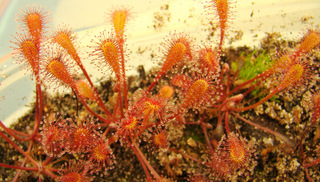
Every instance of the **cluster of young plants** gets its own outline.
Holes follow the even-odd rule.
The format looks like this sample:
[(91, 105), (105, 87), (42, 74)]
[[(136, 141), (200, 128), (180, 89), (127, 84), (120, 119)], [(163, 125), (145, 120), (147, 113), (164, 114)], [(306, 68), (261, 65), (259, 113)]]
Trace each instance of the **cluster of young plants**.
[[(76, 35), (69, 29), (62, 27), (52, 31), (48, 36), (48, 16), (46, 10), (36, 6), (29, 6), (17, 19), (22, 24), (15, 36), (14, 48), (17, 52), (17, 61), (31, 71), (36, 84), (36, 95), (33, 128), (26, 133), (7, 127), (1, 122), (0, 136), (25, 158), (18, 164), (0, 163), (0, 167), (18, 170), (13, 180), (17, 182), (22, 170), (33, 172), (38, 180), (51, 179), (64, 182), (71, 181), (88, 181), (112, 175), (112, 170), (120, 163), (115, 152), (116, 146), (131, 151), (135, 156), (145, 175), (143, 181), (174, 181), (184, 175), (190, 181), (230, 180), (236, 177), (252, 173), (257, 163), (257, 153), (254, 149), (255, 143), (241, 136), (237, 129), (229, 126), (232, 121), (237, 120), (275, 136), (286, 146), (288, 152), (296, 151), (301, 153), (301, 161), (306, 173), (306, 178), (310, 180), (308, 168), (320, 163), (320, 158), (309, 161), (305, 153), (304, 140), (311, 127), (319, 121), (320, 110), (319, 93), (314, 93), (310, 126), (306, 128), (299, 142), (292, 140), (285, 135), (246, 119), (242, 113), (256, 108), (278, 94), (294, 88), (305, 87), (316, 75), (312, 66), (313, 59), (310, 53), (320, 45), (320, 33), (315, 30), (309, 30), (299, 44), (291, 50), (287, 50), (269, 59), (267, 64), (260, 60), (256, 65), (246, 65), (245, 71), (238, 71), (231, 73), (229, 64), (223, 61), (223, 43), (229, 22), (232, 3), (226, 0), (214, 0), (205, 5), (205, 10), (213, 14), (213, 18), (217, 17), (220, 30), (219, 44), (208, 43), (201, 46), (194, 45), (191, 37), (183, 33), (172, 33), (166, 41), (162, 60), (157, 72), (149, 77), (149, 85), (137, 89), (133, 92), (129, 91), (126, 70), (127, 55), (126, 50), (126, 26), (130, 21), (132, 14), (128, 9), (122, 8), (112, 10), (109, 17), (113, 25), (113, 30), (105, 31), (93, 38), (93, 46), (88, 47), (90, 59), (94, 60), (102, 71), (111, 70), (114, 76), (111, 95), (107, 100), (94, 84), (84, 66), (76, 44)], [(85, 110), (73, 114), (61, 112), (54, 113), (46, 112), (44, 88), (56, 89), (61, 86), (72, 91)], [(190, 126), (198, 129), (203, 138), (198, 154), (193, 151), (183, 149), (180, 140), (184, 132)], [(191, 163), (184, 172), (178, 170), (179, 162), (183, 158)], [(196, 146), (196, 136), (189, 135), (188, 145)], [(239, 75), (243, 78), (242, 83), (234, 84)], [(25, 143), (26, 148), (16, 145), (17, 141)], [(266, 66), (257, 73), (249, 68), (257, 69)], [(272, 84), (264, 86), (267, 81)], [(132, 163), (121, 164), (122, 165), (132, 165)], [(253, 91), (255, 96), (252, 100)]]

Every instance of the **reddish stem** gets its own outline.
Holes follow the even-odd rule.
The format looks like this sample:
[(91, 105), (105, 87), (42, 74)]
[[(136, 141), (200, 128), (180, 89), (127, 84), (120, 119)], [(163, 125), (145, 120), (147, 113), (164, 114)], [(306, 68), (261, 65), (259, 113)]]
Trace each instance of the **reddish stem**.
[[(22, 171), (23, 170), (18, 170), (15, 176), (12, 181), (14, 182), (18, 181), (18, 179)], [(29, 141), (29, 145), (28, 148), (27, 153), (29, 153), (32, 147), (33, 143), (33, 141), (32, 141), (30, 143)], [(27, 160), (26, 157), (21, 165), (21, 167), (25, 167), (24, 166), (26, 163)]]
[(262, 99), (258, 102), (252, 105), (246, 107), (240, 108), (230, 108), (231, 111), (239, 111), (237, 112), (241, 111), (239, 112), (246, 111), (252, 109), (265, 102), (278, 93), (283, 90), (283, 89), (276, 87), (277, 88), (273, 89), (271, 93)]
[(105, 114), (109, 116), (110, 117), (112, 116), (111, 112), (106, 108), (98, 92), (94, 86), (92, 81), (85, 68), (81, 62), (80, 58), (78, 55), (76, 58), (76, 62), (81, 69), (86, 78), (91, 86), (95, 94), (97, 99), (99, 100), (97, 101), (99, 106), (104, 110)]
[(225, 30), (221, 28), (220, 34), (220, 38), (219, 49), (220, 54), (221, 53), (223, 41), (225, 32)]
[(313, 182), (312, 181), (307, 168), (305, 168), (305, 170), (306, 178), (307, 178), (309, 182)]
[[(82, 170), (82, 175), (85, 176), (88, 172), (90, 168), (90, 165), (85, 165), (85, 167), (83, 171)], [(89, 160), (87, 163), (88, 164), (92, 163), (93, 159), (91, 156)]]
[(23, 136), (24, 137), (28, 137), (29, 135), (25, 133), (19, 131), (9, 128), (6, 129), (13, 133), (19, 135)]
[(38, 171), (38, 168), (33, 168), (20, 166), (8, 165), (9, 164), (0, 163), (0, 166), (3, 167), (8, 168), (21, 170), (34, 171)]
[(312, 122), (303, 133), (301, 137), (300, 144), (300, 149), (303, 160), (305, 157), (303, 147), (303, 140), (305, 137), (305, 135), (316, 122), (318, 120), (313, 120)]
[(257, 76), (251, 79), (246, 81), (235, 88), (228, 93), (228, 96), (237, 91), (248, 84), (249, 84), (256, 80), (260, 78), (264, 78), (264, 80), (270, 76), (271, 74), (270, 75), (269, 71), (265, 71), (267, 72), (264, 72)]
[(239, 71), (241, 70), (237, 70), (233, 76), (231, 80), (232, 84), (233, 83), (239, 74)]
[[(56, 178), (60, 177), (56, 175), (46, 169), (45, 168), (42, 172), (42, 173), (47, 175), (48, 176), (53, 177), (51, 178)], [(53, 171), (53, 170), (52, 169), (52, 171)], [(40, 177), (40, 179), (41, 179), (41, 178)]]
[(152, 182), (152, 179), (148, 170), (144, 162), (136, 149), (132, 146), (130, 146), (131, 148), (134, 152), (142, 166), (145, 173), (147, 177), (147, 180), (150, 182)]
[(17, 150), (22, 154), (36, 166), (38, 166), (38, 163), (28, 154), (24, 151), (9, 138), (1, 131), (0, 132), (0, 136), (3, 138), (9, 143)]
[(218, 121), (217, 125), (223, 126), (222, 125), (222, 113), (220, 112), (222, 112), (221, 109), (221, 107), (224, 105), (221, 105), (218, 112)]
[(230, 89), (230, 74), (227, 74), (227, 82), (226, 95), (229, 95)]
[(208, 136), (207, 127), (207, 125), (203, 122), (202, 118), (200, 121), (202, 130), (203, 130), (204, 135), (206, 139), (206, 141), (209, 147), (211, 153), (214, 153), (214, 150), (210, 140)]
[(42, 119), (43, 104), (42, 93), (40, 82), (39, 77), (36, 85), (36, 92), (37, 94), (36, 99), (37, 97), (36, 102), (36, 109), (35, 107), (36, 111), (35, 120), (34, 130), (30, 138), (33, 139), (38, 133), (40, 125), (40, 123)]
[(320, 163), (320, 158), (319, 158), (315, 160), (310, 163), (307, 164), (303, 163), (303, 167), (307, 168), (315, 165)]
[[(103, 117), (98, 114), (91, 109), (87, 104), (82, 96), (80, 95), (78, 90), (76, 86), (72, 85), (71, 86), (71, 87), (74, 91), (79, 97), (81, 102), (89, 112), (99, 119), (103, 122), (107, 123), (105, 124), (110, 124), (111, 121), (110, 121)], [(111, 116), (112, 118), (112, 115)]]
[(247, 123), (262, 130), (275, 136), (291, 146), (293, 149), (295, 146), (295, 144), (289, 139), (285, 136), (268, 128), (262, 126), (252, 122), (248, 120), (233, 112), (230, 113), (232, 114), (238, 118), (246, 123)]
[(158, 179), (158, 182), (161, 178), (159, 175), (150, 164), (144, 155), (136, 144), (137, 143), (133, 143), (133, 144), (139, 155), (145, 164), (148, 168), (150, 170), (151, 174), (153, 174), (157, 181)]
[[(34, 139), (35, 137), (38, 133), (40, 125), (40, 122), (42, 118), (42, 101), (41, 86), (39, 83), (39, 81), (37, 81), (36, 86), (36, 98), (35, 117), (35, 122), (33, 131), (31, 135), (20, 132), (6, 127), (2, 122), (1, 120), (0, 122), (0, 126), (10, 135), (16, 139), (22, 141), (28, 141)], [(20, 135), (26, 137), (28, 138), (23, 138), (19, 136), (17, 136)], [(37, 77), (38, 79), (36, 80), (39, 80), (39, 78)], [(19, 134), (17, 135), (15, 134)]]
[(184, 152), (181, 152), (176, 149), (172, 148), (169, 148), (170, 151), (181, 154), (182, 155), (186, 158), (188, 158), (198, 163), (203, 165), (207, 165), (207, 163), (205, 162), (203, 162), (199, 160), (192, 157)]
[(48, 163), (49, 165), (49, 161), (50, 162), (55, 158), (52, 157), (50, 157), (46, 159), (43, 164), (45, 167)]
[(119, 38), (120, 51), (121, 59), (122, 75), (123, 79), (122, 77), (123, 87), (123, 94), (125, 106), (126, 111), (128, 109), (128, 105), (127, 90), (126, 76), (125, 67), (124, 48), (123, 50), (124, 40), (122, 36), (121, 38)]
[[(121, 118), (124, 118), (123, 106), (122, 97), (121, 91), (117, 93), (119, 94), (118, 97), (117, 102), (117, 106), (120, 106), (120, 109), (119, 107), (120, 111)], [(115, 111), (114, 115), (115, 113), (114, 118), (116, 118), (116, 112), (117, 114), (116, 110), (117, 111), (116, 109), (119, 109), (117, 108), (116, 107)]]
[(3, 121), (0, 121), (0, 125), (4, 130), (6, 132), (13, 137), (18, 140), (23, 141), (28, 141), (32, 138), (28, 135), (27, 134), (23, 134), (28, 136), (28, 138), (22, 138), (16, 135), (16, 134), (14, 133), (18, 131), (13, 132), (12, 129), (7, 128), (2, 122)]
[(80, 99), (82, 103), (88, 111), (96, 117), (100, 119), (101, 121), (106, 123), (109, 124), (110, 124), (110, 121), (103, 117), (98, 114), (91, 109), (87, 104), (81, 96)]
[(263, 81), (261, 80), (257, 81), (256, 83), (243, 93), (242, 94), (244, 97), (252, 91), (255, 90), (253, 89)]
[(149, 94), (150, 92), (160, 79), (165, 73), (161, 70), (160, 70), (157, 76), (156, 75), (156, 79), (155, 77), (152, 83), (151, 83), (145, 93), (145, 96)]
[(225, 127), (227, 135), (230, 133), (229, 122), (229, 111), (226, 111), (225, 114)]

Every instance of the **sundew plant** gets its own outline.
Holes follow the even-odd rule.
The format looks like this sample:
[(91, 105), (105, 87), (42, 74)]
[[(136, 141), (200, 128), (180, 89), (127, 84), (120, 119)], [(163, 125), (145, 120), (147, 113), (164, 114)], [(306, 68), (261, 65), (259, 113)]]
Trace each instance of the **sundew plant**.
[[(115, 8), (109, 14), (109, 22), (114, 27), (92, 37), (92, 45), (88, 45), (88, 58), (97, 64), (97, 71), (112, 71), (112, 76), (109, 88), (96, 86), (83, 63), (83, 58), (78, 46), (77, 34), (65, 26), (57, 28), (49, 28), (49, 16), (47, 10), (37, 5), (28, 6), (18, 16), (17, 21), (21, 24), (12, 42), (12, 46), (16, 53), (15, 58), (17, 63), (31, 73), (36, 86), (34, 107), (32, 121), (26, 131), (16, 130), (1, 123), (0, 135), (6, 147), (12, 149), (21, 156), (11, 163), (1, 162), (2, 180), (23, 181), (27, 175), (42, 181), (99, 181), (110, 180), (121, 181), (122, 177), (112, 178), (117, 169), (123, 172), (130, 169), (126, 177), (135, 181), (224, 181), (242, 179), (263, 180), (257, 176), (267, 177), (272, 169), (265, 167), (269, 157), (275, 152), (290, 164), (290, 168), (277, 169), (279, 178), (284, 179), (286, 173), (293, 175), (301, 170), (304, 175), (298, 178), (311, 181), (319, 178), (319, 130), (318, 126), (320, 112), (318, 80), (318, 64), (317, 53), (320, 43), (320, 35), (318, 29), (308, 29), (302, 38), (291, 47), (274, 53), (264, 51), (252, 62), (248, 59), (255, 51), (245, 59), (246, 63), (242, 67), (235, 65), (236, 69), (231, 69), (224, 45), (226, 35), (233, 15), (231, 11), (237, 3), (226, 0), (213, 0), (204, 4), (203, 10), (214, 20), (219, 30), (219, 40), (198, 45), (191, 36), (183, 32), (170, 33), (160, 46), (163, 51), (158, 66), (144, 78), (135, 78), (139, 84), (132, 87), (132, 77), (127, 76), (127, 65), (129, 52), (126, 46), (128, 26), (134, 19), (133, 10), (123, 7)], [(67, 90), (72, 90), (72, 99), (78, 106), (75, 108), (65, 109), (58, 98), (56, 108), (50, 108), (46, 89), (50, 88), (58, 92), (61, 87)], [(272, 126), (286, 125), (280, 122), (288, 115), (297, 127), (279, 129)], [(291, 97), (306, 97), (308, 109), (297, 109), (297, 102)], [(277, 139), (277, 144), (267, 145), (255, 138), (259, 135)], [(285, 98), (283, 105), (269, 101), (274, 96)], [(272, 125), (260, 123), (262, 115), (271, 120)], [(133, 157), (125, 160), (122, 153), (129, 153)], [(280, 109), (286, 107), (292, 108), (289, 114)], [(271, 113), (275, 110), (281, 110), (282, 114)], [(14, 173), (10, 179), (6, 173)], [(271, 103), (275, 109), (270, 111)]]

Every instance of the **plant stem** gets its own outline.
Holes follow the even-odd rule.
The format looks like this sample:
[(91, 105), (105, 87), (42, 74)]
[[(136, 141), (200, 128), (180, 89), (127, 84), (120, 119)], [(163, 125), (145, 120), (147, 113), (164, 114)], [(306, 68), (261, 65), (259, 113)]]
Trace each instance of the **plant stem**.
[(31, 171), (38, 171), (38, 168), (23, 167), (21, 166), (7, 165), (9, 164), (0, 163), (1, 168), (2, 167), (14, 169), (26, 170)]
[(230, 133), (229, 122), (229, 111), (226, 111), (225, 114), (225, 127), (227, 135)]
[(319, 158), (315, 160), (310, 163), (307, 164), (303, 163), (303, 167), (307, 168), (315, 165), (320, 163), (320, 158)]
[(149, 86), (144, 95), (145, 95), (145, 96), (149, 94), (154, 87), (158, 82), (160, 79), (165, 73), (161, 70), (160, 70), (156, 77), (156, 78), (153, 79), (153, 81)]
[[(18, 181), (20, 175), (22, 171), (23, 170), (18, 170), (15, 176), (12, 181), (14, 182)], [(29, 153), (32, 147), (33, 143), (33, 141), (31, 141), (30, 143), (29, 141), (29, 145), (28, 148), (27, 153)], [(22, 168), (26, 163), (27, 159), (25, 158), (21, 165)]]
[(155, 177), (158, 182), (161, 178), (159, 175), (150, 164), (144, 155), (141, 151), (140, 148), (135, 144), (137, 143), (133, 143), (133, 144), (139, 155), (143, 161), (150, 171)]
[(140, 162), (147, 177), (147, 180), (150, 182), (152, 182), (152, 179), (148, 170), (144, 162), (138, 152), (135, 148), (136, 147), (131, 146), (131, 148), (134, 152)]
[(43, 104), (42, 95), (41, 85), (40, 85), (39, 81), (37, 81), (36, 88), (36, 106), (35, 110), (36, 108), (35, 122), (34, 126), (34, 130), (30, 138), (32, 139), (38, 134), (40, 125), (40, 122), (42, 119)]
[(200, 164), (205, 165), (208, 163), (204, 162), (203, 162), (199, 160), (194, 158), (187, 154), (183, 152), (178, 151), (178, 150), (173, 148), (169, 148), (170, 151), (181, 154), (182, 155), (186, 158), (188, 158)]
[(4, 130), (6, 132), (13, 137), (18, 140), (23, 141), (28, 141), (32, 138), (28, 135), (26, 133), (25, 135), (29, 137), (27, 138), (22, 138), (18, 136), (15, 134), (14, 133), (18, 131), (14, 131), (13, 133), (12, 129), (7, 128), (2, 122), (3, 121), (0, 121), (0, 125)]
[[(35, 116), (35, 120), (34, 129), (31, 135), (27, 134), (17, 131), (11, 129), (6, 127), (2, 122), (3, 121), (0, 121), (0, 125), (8, 134), (12, 136), (16, 139), (22, 141), (28, 141), (34, 139), (35, 137), (38, 133), (40, 125), (40, 122), (42, 118), (42, 97), (41, 90), (41, 86), (37, 81), (36, 87), (36, 91), (37, 95), (36, 99)], [(26, 137), (28, 138), (24, 138), (20, 137), (17, 135), (15, 134), (18, 134)]]
[(0, 136), (3, 138), (9, 143), (17, 150), (22, 154), (36, 166), (38, 166), (38, 163), (28, 154), (24, 151), (9, 138), (1, 131), (0, 132)]
[(293, 149), (295, 146), (295, 144), (289, 139), (285, 136), (268, 128), (262, 126), (252, 122), (248, 120), (233, 112), (230, 113), (236, 116), (236, 117), (245, 122), (266, 132), (271, 134), (275, 136), (291, 146)]
[(283, 89), (276, 87), (277, 88), (273, 89), (271, 93), (262, 99), (258, 102), (252, 105), (246, 107), (240, 108), (230, 108), (231, 111), (240, 111), (240, 112), (252, 109), (263, 103), (268, 100), (272, 97), (278, 93), (283, 90)]
[(206, 141), (209, 147), (211, 153), (214, 153), (213, 147), (210, 140), (208, 136), (207, 127), (207, 125), (203, 122), (202, 118), (200, 121), (202, 130), (206, 139)]
[[(121, 118), (124, 118), (123, 106), (122, 97), (121, 91), (119, 92), (118, 93), (117, 106), (120, 107), (119, 110), (120, 108), (120, 112)], [(116, 118), (117, 109), (119, 108), (116, 107), (114, 110), (115, 114), (114, 112), (114, 118)]]
[(41, 172), (53, 178), (57, 178), (60, 177), (56, 175), (46, 169), (45, 169)]
[(89, 165), (85, 165), (84, 168), (83, 172), (82, 170), (82, 175), (85, 176), (88, 172), (90, 168), (90, 165), (89, 164), (92, 163), (93, 159), (91, 156), (89, 160), (87, 163)]
[(71, 87), (74, 91), (76, 94), (77, 95), (79, 96), (81, 102), (85, 107), (88, 111), (96, 117), (100, 119), (102, 121), (108, 124), (110, 124), (110, 121), (103, 117), (98, 114), (91, 109), (87, 104), (82, 96), (80, 95), (78, 90), (76, 86), (71, 86)]
[(124, 41), (123, 37), (120, 37), (119, 39), (119, 43), (121, 59), (122, 74), (123, 90), (123, 94), (125, 106), (126, 111), (128, 109), (128, 105), (127, 90), (126, 76), (125, 71), (125, 64), (124, 51), (123, 47), (124, 45)]
[(98, 92), (94, 86), (92, 81), (86, 70), (81, 61), (79, 56), (78, 56), (74, 59), (76, 59), (76, 62), (81, 69), (86, 78), (91, 86), (94, 92), (97, 99), (98, 99), (97, 101), (99, 106), (104, 110), (105, 114), (109, 116), (110, 117), (112, 116), (111, 112), (106, 108)]
[(228, 93), (228, 96), (237, 91), (248, 84), (260, 78), (264, 78), (265, 79), (271, 75), (267, 70), (266, 72), (264, 72), (257, 76), (251, 79), (246, 81), (235, 88)]
[(261, 80), (257, 81), (256, 83), (243, 93), (242, 94), (244, 97), (251, 92), (252, 92), (257, 85), (261, 85), (259, 84), (263, 81)]

